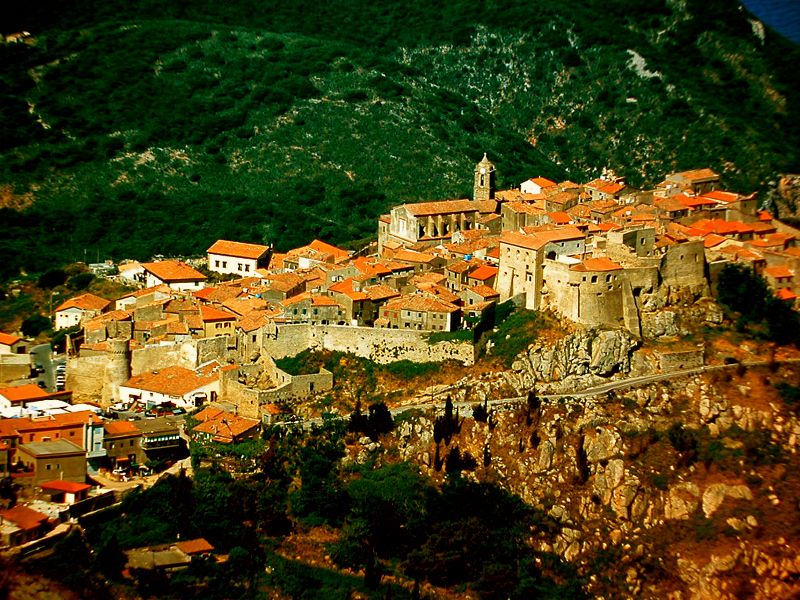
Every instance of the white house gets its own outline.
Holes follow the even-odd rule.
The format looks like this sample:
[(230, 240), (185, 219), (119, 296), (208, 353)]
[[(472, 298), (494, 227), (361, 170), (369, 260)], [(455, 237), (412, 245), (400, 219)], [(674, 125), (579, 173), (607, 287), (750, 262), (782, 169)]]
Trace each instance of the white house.
[(18, 336), (1, 332), (0, 333), (0, 354), (27, 354), (27, 344), (24, 339)]
[(139, 402), (150, 408), (167, 403), (171, 403), (179, 407), (188, 409), (199, 406), (208, 401), (216, 400), (220, 388), (219, 373), (206, 369), (200, 373), (180, 366), (171, 366), (159, 370), (146, 372), (132, 377), (119, 387), (119, 397), (123, 403)]
[(87, 293), (70, 299), (58, 306), (55, 310), (55, 329), (58, 330), (80, 325), (83, 321), (96, 317), (106, 310), (111, 303), (110, 301), (90, 293)]
[(170, 260), (161, 261), (142, 264), (145, 275), (145, 287), (149, 288), (164, 284), (168, 285), (171, 289), (179, 291), (195, 291), (203, 288), (207, 279), (205, 275), (183, 262)]
[(557, 183), (542, 177), (536, 177), (527, 180), (520, 184), (520, 192), (532, 194), (540, 194), (549, 188), (557, 187)]
[(255, 275), (256, 269), (267, 266), (269, 257), (269, 248), (264, 245), (253, 244), (223, 240), (218, 240), (207, 250), (208, 256), (208, 270), (222, 274), (235, 274), (243, 277)]

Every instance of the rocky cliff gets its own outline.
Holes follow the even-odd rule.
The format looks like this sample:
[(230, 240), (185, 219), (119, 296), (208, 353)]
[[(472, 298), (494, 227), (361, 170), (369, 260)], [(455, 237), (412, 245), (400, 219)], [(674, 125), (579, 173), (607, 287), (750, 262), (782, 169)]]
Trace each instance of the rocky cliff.
[[(800, 595), (800, 512), (796, 496), (800, 486), (797, 455), (800, 421), (775, 388), (780, 381), (800, 382), (797, 369), (789, 365), (771, 370), (732, 366), (714, 373), (582, 400), (554, 401), (538, 399), (494, 409), (484, 423), (461, 413), (459, 431), (448, 444), (434, 442), (431, 415), (403, 421), (394, 440), (402, 457), (420, 464), (431, 476), (440, 478), (455, 447), (461, 457), (472, 457), (476, 466), (463, 474), (477, 479), (502, 482), (545, 515), (553, 527), (543, 527), (533, 535), (536, 548), (557, 553), (577, 565), (586, 579), (585, 588), (596, 597), (721, 598), (786, 598)], [(570, 336), (549, 350), (530, 351), (514, 365), (519, 382), (556, 376), (592, 377), (630, 368), (630, 350), (636, 342), (621, 333), (590, 331)]]

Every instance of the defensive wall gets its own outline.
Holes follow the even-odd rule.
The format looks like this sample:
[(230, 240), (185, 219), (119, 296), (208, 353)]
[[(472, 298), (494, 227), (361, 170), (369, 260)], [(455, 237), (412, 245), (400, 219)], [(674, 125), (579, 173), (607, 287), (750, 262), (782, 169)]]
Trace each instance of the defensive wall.
[(20, 379), (27, 379), (31, 373), (31, 357), (27, 354), (22, 355), (14, 354), (0, 354), (0, 382), (5, 383)]
[(263, 349), (274, 358), (293, 356), (306, 349), (337, 351), (354, 354), (381, 364), (404, 360), (416, 362), (441, 362), (449, 360), (456, 360), (467, 366), (474, 364), (475, 358), (475, 348), (469, 343), (440, 342), (433, 344), (428, 343), (429, 332), (334, 325), (293, 324), (278, 326), (272, 336), (264, 336)]

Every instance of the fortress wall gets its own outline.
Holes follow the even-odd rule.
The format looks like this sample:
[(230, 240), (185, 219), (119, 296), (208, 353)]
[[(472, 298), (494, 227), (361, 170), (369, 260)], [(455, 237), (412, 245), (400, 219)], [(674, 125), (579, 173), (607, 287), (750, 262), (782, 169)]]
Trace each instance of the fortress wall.
[(475, 355), (474, 347), (468, 343), (439, 342), (433, 345), (428, 342), (428, 332), (331, 325), (315, 327), (311, 334), (314, 346), (328, 350), (346, 352), (350, 352), (358, 356), (370, 359), (377, 363), (382, 364), (403, 360), (409, 360), (415, 362), (442, 362), (448, 360), (455, 360), (467, 365), (474, 365)]
[(66, 374), (66, 388), (72, 390), (74, 403), (88, 402), (106, 406), (110, 405), (111, 396), (104, 397), (104, 389), (108, 364), (111, 360), (110, 355), (105, 353), (88, 356), (82, 356), (69, 359)]
[(670, 286), (700, 286), (706, 284), (705, 273), (705, 253), (703, 241), (691, 241), (669, 247), (661, 260), (660, 273), (664, 284)]

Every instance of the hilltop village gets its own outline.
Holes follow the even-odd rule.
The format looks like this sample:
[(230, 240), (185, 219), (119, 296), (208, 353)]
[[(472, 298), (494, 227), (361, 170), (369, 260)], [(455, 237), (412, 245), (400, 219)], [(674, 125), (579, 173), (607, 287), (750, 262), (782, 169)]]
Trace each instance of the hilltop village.
[[(492, 328), (496, 306), (507, 301), (531, 310), (547, 310), (581, 326), (624, 331), (635, 339), (653, 339), (681, 332), (669, 307), (683, 307), (699, 321), (722, 322), (712, 296), (717, 277), (725, 264), (742, 263), (764, 277), (778, 298), (796, 307), (800, 287), (795, 275), (800, 267), (800, 233), (759, 208), (756, 195), (722, 189), (720, 176), (707, 168), (670, 174), (654, 189), (635, 189), (609, 170), (586, 184), (532, 177), (513, 189), (495, 190), (496, 168), (485, 155), (475, 168), (473, 198), (405, 204), (378, 218), (378, 243), (353, 253), (318, 240), (281, 254), (266, 245), (227, 240), (213, 241), (203, 259), (121, 263), (114, 277), (137, 289), (111, 301), (88, 293), (74, 297), (54, 308), (55, 329), (69, 331), (66, 360), (56, 368), (55, 390), (24, 381), (31, 366), (29, 342), (13, 334), (0, 334), (0, 365), (4, 382), (0, 396), (0, 474), (8, 473), (33, 496), (43, 496), (62, 507), (85, 504), (84, 512), (98, 507), (104, 492), (86, 483), (88, 474), (124, 479), (149, 472), (147, 465), (170, 456), (189, 439), (231, 443), (257, 436), (260, 426), (282, 419), (295, 403), (330, 390), (334, 384), (331, 372), (288, 373), (275, 362), (308, 349), (348, 352), (383, 364), (401, 360), (424, 362), (452, 360), (473, 365), (480, 333)], [(32, 505), (3, 510), (2, 543), (15, 545), (37, 537), (46, 527), (47, 509)], [(198, 408), (191, 431), (183, 425), (183, 415)]]

